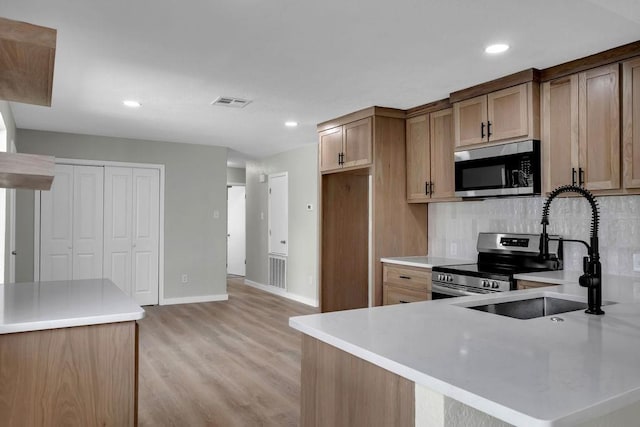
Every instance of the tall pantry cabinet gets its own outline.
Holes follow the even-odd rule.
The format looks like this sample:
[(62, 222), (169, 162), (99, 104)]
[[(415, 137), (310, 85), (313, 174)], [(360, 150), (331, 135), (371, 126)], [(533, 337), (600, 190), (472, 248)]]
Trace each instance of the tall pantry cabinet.
[[(320, 226), (320, 299), (322, 312), (359, 308), (382, 304), (382, 270), (380, 258), (390, 256), (406, 256), (427, 253), (427, 205), (406, 203), (405, 111), (376, 107), (372, 107), (318, 125), (319, 139), (319, 158), (321, 207)], [(330, 141), (337, 146), (357, 147), (357, 152), (371, 154), (361, 158), (357, 165), (349, 165), (341, 150), (332, 150), (336, 159), (335, 166), (329, 168), (323, 145), (326, 135), (339, 135), (350, 140)], [(358, 125), (358, 133), (344, 132), (354, 124)]]

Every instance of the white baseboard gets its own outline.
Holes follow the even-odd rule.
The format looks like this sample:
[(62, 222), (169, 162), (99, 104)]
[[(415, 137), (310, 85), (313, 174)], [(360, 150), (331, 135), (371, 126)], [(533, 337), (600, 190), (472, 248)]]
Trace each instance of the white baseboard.
[(198, 303), (207, 302), (224, 301), (228, 300), (228, 294), (219, 294), (215, 295), (210, 295), (189, 297), (171, 298), (164, 298), (160, 303), (160, 305), (172, 305), (179, 304)]
[(264, 291), (284, 297), (313, 307), (319, 307), (318, 300), (316, 299), (309, 298), (290, 293), (277, 287), (266, 285), (246, 279), (244, 281), (245, 284)]

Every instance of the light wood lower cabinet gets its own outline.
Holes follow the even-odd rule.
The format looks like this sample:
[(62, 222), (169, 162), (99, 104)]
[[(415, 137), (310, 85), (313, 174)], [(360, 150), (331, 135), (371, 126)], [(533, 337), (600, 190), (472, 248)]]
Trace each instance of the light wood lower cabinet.
[(429, 300), (431, 299), (431, 269), (400, 266), (393, 264), (383, 264), (383, 305), (390, 305), (395, 304)]
[(304, 427), (334, 427), (338, 426), (361, 427), (407, 427), (415, 425), (415, 383), (307, 335), (302, 336), (301, 415), (300, 425)]
[(532, 289), (552, 286), (558, 286), (555, 284), (548, 283), (542, 282), (538, 282), (522, 280), (518, 280), (517, 283), (517, 290)]
[(56, 329), (0, 335), (0, 421), (3, 426), (133, 426), (137, 424), (137, 322), (126, 322)]

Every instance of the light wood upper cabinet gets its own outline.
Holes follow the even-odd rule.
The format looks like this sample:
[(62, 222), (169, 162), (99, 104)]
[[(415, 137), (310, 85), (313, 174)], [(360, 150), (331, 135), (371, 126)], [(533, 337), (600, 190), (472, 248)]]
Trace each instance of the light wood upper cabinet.
[(449, 199), (454, 197), (455, 187), (454, 152), (455, 147), (453, 123), (453, 110), (451, 108), (435, 112), (430, 114), (431, 181), (430, 192), (431, 199)]
[(407, 183), (407, 201), (413, 203), (433, 201), (437, 199), (450, 199), (454, 197), (454, 148), (453, 125), (453, 112), (451, 108), (407, 119), (406, 124)]
[(560, 185), (575, 184), (583, 186), (591, 191), (620, 189), (620, 127), (619, 66), (615, 64), (590, 70), (543, 84), (543, 103), (542, 108), (544, 191), (549, 192)]
[(489, 142), (512, 141), (538, 137), (539, 115), (539, 87), (537, 83), (530, 82), (497, 91), (484, 95), (454, 103), (455, 147), (462, 147)]
[(640, 57), (623, 63), (623, 130), (623, 165), (624, 187), (628, 189), (635, 189), (640, 188)]
[(343, 144), (343, 131), (342, 126), (320, 132), (319, 135), (319, 152), (320, 170), (325, 171), (337, 169), (341, 169), (341, 156)]
[(430, 146), (429, 123), (429, 116), (426, 114), (415, 117), (406, 120), (406, 141), (407, 183), (407, 200), (411, 202), (423, 202), (429, 200), (429, 182), (431, 178)]
[(372, 164), (372, 127), (371, 118), (366, 118), (360, 120), (320, 132), (319, 133), (319, 148), (320, 170), (322, 172), (337, 171), (346, 168)]
[(483, 95), (478, 97), (458, 102), (454, 104), (455, 131), (455, 144), (457, 147), (483, 143), (488, 141), (486, 125), (487, 125), (487, 96)]

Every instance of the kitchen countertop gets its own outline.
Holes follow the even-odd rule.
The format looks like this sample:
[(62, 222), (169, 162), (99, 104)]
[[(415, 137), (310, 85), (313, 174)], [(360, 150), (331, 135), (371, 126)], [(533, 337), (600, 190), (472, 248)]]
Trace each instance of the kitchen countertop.
[(427, 256), (408, 256), (404, 257), (389, 257), (381, 258), (380, 261), (384, 263), (394, 264), (408, 266), (424, 268), (431, 268), (435, 266), (452, 265), (472, 263), (476, 261), (470, 261), (470, 260), (450, 258)]
[(14, 283), (0, 285), (0, 334), (41, 330), (138, 320), (144, 318), (144, 310), (138, 305), (109, 279), (93, 279), (89, 280), (54, 281), (48, 282)]
[(605, 316), (594, 316), (578, 311), (560, 314), (564, 322), (552, 322), (548, 317), (526, 320), (516, 319), (468, 309), (462, 306), (537, 296), (562, 294), (567, 299), (586, 300), (586, 290), (575, 284), (505, 293), (456, 298), (295, 317), (290, 318), (290, 326), (302, 332), (415, 382), (511, 424), (533, 426), (573, 425), (640, 401), (640, 365), (637, 358), (640, 353), (640, 278), (613, 280), (616, 276), (608, 276), (603, 287), (603, 300), (619, 302), (604, 307)]

